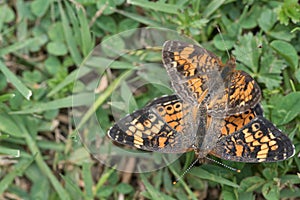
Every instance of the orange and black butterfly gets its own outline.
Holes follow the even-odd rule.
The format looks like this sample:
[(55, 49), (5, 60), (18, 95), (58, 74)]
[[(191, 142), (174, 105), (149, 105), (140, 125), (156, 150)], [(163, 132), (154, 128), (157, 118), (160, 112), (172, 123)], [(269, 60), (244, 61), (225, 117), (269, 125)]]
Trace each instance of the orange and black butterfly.
[(233, 59), (224, 64), (212, 53), (201, 47), (177, 41), (167, 41), (164, 45), (162, 54), (164, 65), (170, 77), (176, 95), (166, 96), (156, 99), (143, 108), (125, 117), (116, 123), (108, 132), (108, 136), (114, 141), (139, 148), (144, 150), (165, 153), (182, 153), (194, 150), (200, 160), (210, 154), (223, 159), (241, 162), (271, 162), (284, 160), (294, 155), (295, 151), (292, 141), (269, 121), (263, 117), (263, 111), (259, 103), (261, 92), (259, 86), (249, 74), (235, 69), (235, 64)]

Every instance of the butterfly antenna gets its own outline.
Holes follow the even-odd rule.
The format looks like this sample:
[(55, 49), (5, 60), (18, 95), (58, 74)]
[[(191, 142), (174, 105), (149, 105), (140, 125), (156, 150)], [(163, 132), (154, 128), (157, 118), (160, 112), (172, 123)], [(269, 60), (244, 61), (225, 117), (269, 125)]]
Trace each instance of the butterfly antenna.
[(198, 158), (194, 160), (192, 164), (191, 162), (191, 165), (177, 178), (174, 182), (173, 180), (173, 185), (177, 184), (179, 180), (183, 178), (188, 171), (190, 171), (190, 169), (200, 160)]
[(207, 157), (206, 158), (206, 159), (215, 163), (226, 168), (236, 172), (239, 173), (241, 172), (241, 170), (231, 167), (220, 162), (211, 158)]
[(216, 27), (219, 33), (225, 48), (229, 59), (230, 59), (230, 55), (227, 47), (224, 39), (221, 31), (220, 30), (219, 26), (217, 24)]

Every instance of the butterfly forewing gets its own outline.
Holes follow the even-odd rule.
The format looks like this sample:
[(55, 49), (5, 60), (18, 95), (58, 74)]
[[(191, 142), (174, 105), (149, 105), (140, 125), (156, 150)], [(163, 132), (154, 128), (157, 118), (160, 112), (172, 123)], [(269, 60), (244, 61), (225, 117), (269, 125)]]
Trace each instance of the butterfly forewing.
[(163, 59), (164, 65), (170, 77), (173, 88), (181, 99), (193, 105), (201, 104), (203, 102), (207, 102), (209, 115), (219, 117), (226, 117), (235, 114), (242, 113), (249, 109), (254, 107), (259, 101), (261, 96), (260, 88), (251, 76), (245, 72), (241, 71), (235, 70), (235, 64), (231, 59), (224, 65), (219, 58), (212, 53), (196, 45), (193, 45), (177, 41), (168, 41), (164, 44), (163, 53)]

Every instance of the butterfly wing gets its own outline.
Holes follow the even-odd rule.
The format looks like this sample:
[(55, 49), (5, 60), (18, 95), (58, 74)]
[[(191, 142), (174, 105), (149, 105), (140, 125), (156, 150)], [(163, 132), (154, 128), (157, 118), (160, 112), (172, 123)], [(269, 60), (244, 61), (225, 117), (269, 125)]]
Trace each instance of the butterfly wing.
[(212, 151), (217, 145), (219, 139), (228, 135), (232, 134), (237, 131), (241, 129), (246, 125), (252, 121), (256, 116), (262, 116), (263, 112), (263, 111), (260, 105), (258, 103), (258, 105), (240, 114), (236, 114), (225, 118), (220, 118), (212, 116), (208, 116), (207, 122), (207, 126), (203, 138), (199, 144), (197, 152), (198, 154), (198, 158), (202, 158), (207, 156), (206, 155)]
[(217, 73), (220, 69), (220, 61), (214, 54), (199, 46), (177, 41), (168, 41), (164, 43), (162, 55), (164, 65), (170, 77), (172, 85), (174, 89), (180, 98), (187, 102), (191, 104), (200, 104), (208, 93), (208, 87), (211, 81), (211, 73)]
[[(254, 107), (257, 105), (261, 98), (261, 93), (260, 88), (253, 78), (245, 72), (239, 70), (235, 70), (227, 76), (228, 81), (224, 80), (228, 85), (224, 87), (226, 88), (222, 95), (214, 95), (208, 103), (208, 113), (213, 116), (218, 116), (223, 117), (225, 112), (227, 117), (228, 116), (245, 112), (245, 111)], [(221, 94), (223, 93), (218, 93)]]
[(170, 77), (172, 85), (178, 96), (188, 103), (195, 105), (207, 102), (209, 115), (217, 117), (226, 117), (235, 114), (242, 113), (255, 106), (259, 102), (261, 95), (260, 88), (251, 76), (245, 72), (241, 71), (235, 70), (235, 61), (231, 60), (225, 65), (212, 53), (201, 47), (177, 41), (168, 41), (164, 43), (163, 52), (163, 63)]
[(246, 111), (243, 113), (232, 115), (224, 119), (222, 122), (221, 137), (223, 137), (231, 134), (241, 129), (252, 121), (255, 117), (259, 116), (263, 116), (263, 110), (260, 104), (258, 104), (253, 108), (251, 108)]
[[(191, 150), (196, 147), (206, 152), (210, 151), (216, 144), (213, 140), (233, 133), (253, 119), (258, 113), (262, 114), (262, 110), (259, 105), (254, 108), (249, 110), (242, 114), (237, 114), (224, 119), (211, 120), (211, 117), (207, 117), (199, 108), (192, 107), (188, 104), (184, 103), (177, 95), (172, 95), (159, 98), (151, 102), (142, 109), (138, 110), (131, 114), (126, 116), (115, 124), (108, 132), (108, 136), (113, 140), (119, 143), (131, 146), (134, 146), (140, 149), (151, 151), (158, 151), (164, 153), (182, 153)], [(206, 128), (206, 120), (208, 120), (207, 124), (208, 124)], [(202, 152), (202, 156), (207, 154)]]
[(249, 123), (239, 130), (230, 135), (224, 137), (220, 139), (211, 154), (223, 159), (240, 162), (274, 162), (284, 160), (294, 155), (295, 149), (290, 139), (277, 128), (270, 122), (261, 116), (258, 116)]
[(195, 123), (193, 117), (196, 117), (197, 109), (194, 109), (187, 104), (184, 104), (180, 98), (174, 95), (159, 98), (153, 101), (141, 110), (138, 110), (131, 114), (126, 116), (115, 124), (108, 132), (108, 136), (113, 140), (119, 143), (137, 147), (137, 148), (149, 151), (153, 151), (165, 153), (181, 153), (192, 150), (191, 148), (195, 135), (192, 134), (196, 132), (193, 128)]

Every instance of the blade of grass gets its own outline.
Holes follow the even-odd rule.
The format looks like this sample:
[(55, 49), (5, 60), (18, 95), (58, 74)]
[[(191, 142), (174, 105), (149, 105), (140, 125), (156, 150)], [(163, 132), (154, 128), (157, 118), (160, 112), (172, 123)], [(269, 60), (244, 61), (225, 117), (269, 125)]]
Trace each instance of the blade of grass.
[(179, 11), (182, 7), (181, 7), (177, 5), (163, 3), (158, 1), (159, 2), (153, 2), (141, 0), (128, 0), (127, 3), (145, 8), (151, 9), (156, 11), (160, 11), (166, 13), (172, 14), (176, 14), (177, 15)]
[(91, 58), (86, 58), (86, 61), (83, 61), (83, 65), (78, 69), (77, 69), (72, 72), (60, 83), (54, 88), (50, 91), (47, 97), (51, 97), (63, 88), (69, 84), (70, 84), (86, 75), (96, 68), (98, 74), (102, 74), (107, 67), (109, 66), (109, 68), (114, 69), (132, 69), (135, 67), (131, 63), (119, 61), (113, 61), (112, 59), (108, 59), (103, 57), (89, 57)]
[(22, 175), (31, 164), (34, 160), (34, 158), (30, 158), (32, 159), (22, 159), (15, 165), (14, 166), (14, 170), (9, 173), (8, 173), (4, 176), (0, 182), (0, 194), (4, 194), (3, 193), (9, 186), (14, 180), (16, 177)]
[[(71, 56), (73, 59), (76, 65), (79, 66), (82, 61), (82, 58), (80, 54), (76, 45), (77, 44), (72, 32), (74, 30), (70, 27), (69, 22), (65, 14), (65, 10), (62, 8), (61, 1), (58, 1), (59, 5), (59, 8), (62, 22), (63, 26), (63, 30), (67, 45), (70, 52)], [(67, 2), (65, 1), (64, 1), (65, 3)]]
[(90, 200), (94, 199), (93, 196), (93, 192), (92, 190), (93, 186), (93, 182), (91, 174), (91, 163), (84, 162), (83, 165), (82, 171), (83, 175), (83, 177), (85, 188), (85, 192), (86, 192), (85, 194), (86, 198), (84, 199), (90, 199)]
[(0, 130), (3, 132), (8, 133), (8, 134), (13, 136), (17, 138), (21, 138), (25, 136), (23, 134), (22, 132), (19, 127), (18, 127), (16, 122), (15, 122), (11, 116), (4, 112), (0, 114), (0, 122), (1, 120), (0, 126)]
[(108, 171), (102, 174), (102, 175), (98, 181), (97, 185), (96, 186), (94, 191), (94, 195), (98, 193), (98, 192), (104, 184), (115, 170), (113, 167), (112, 169), (111, 169)]
[[(85, 93), (83, 94), (79, 94), (56, 100), (49, 102), (36, 104), (34, 107), (31, 107), (27, 109), (19, 111), (10, 112), (10, 114), (30, 114), (44, 111), (57, 109), (64, 108), (69, 108), (73, 106), (74, 107), (85, 105), (89, 105), (91, 104), (93, 99), (88, 98), (91, 97), (91, 94)], [(76, 101), (73, 101), (74, 98), (76, 98)]]
[[(72, 72), (60, 83), (54, 88), (51, 90), (47, 96), (47, 97), (51, 97), (52, 96), (69, 84), (75, 81), (75, 80), (80, 78), (90, 72), (93, 69), (91, 69), (84, 67), (80, 67), (80, 69), (77, 69)], [(81, 72), (80, 73), (80, 74), (77, 73)]]
[(98, 107), (102, 105), (102, 104), (112, 93), (121, 82), (133, 72), (133, 70), (127, 70), (112, 82), (102, 94), (97, 98), (95, 103), (94, 103), (83, 117), (80, 122), (76, 127), (75, 132), (80, 129), (83, 124), (91, 117)]
[(160, 23), (153, 20), (150, 20), (150, 19), (137, 14), (127, 12), (123, 10), (120, 10), (112, 8), (114, 11), (115, 12), (120, 13), (118, 14), (124, 15), (124, 16), (132, 19), (143, 24), (154, 27), (167, 27), (164, 25), (160, 24)]
[(35, 141), (24, 125), (24, 121), (26, 121), (27, 120), (22, 117), (18, 116), (14, 116), (14, 118), (19, 127), (19, 128), (22, 132), (25, 138), (25, 140), (32, 154), (32, 155), (36, 155), (35, 158), (36, 163), (45, 176), (47, 176), (51, 183), (53, 187), (56, 191), (61, 199), (67, 200), (71, 200), (68, 194), (65, 190), (61, 185), (60, 183), (53, 174), (51, 170), (45, 162), (39, 149)]
[[(63, 143), (58, 143), (49, 141), (39, 140), (37, 143), (38, 147), (41, 149), (46, 150), (44, 149), (51, 150), (58, 152), (63, 152), (65, 147)], [(7, 137), (2, 140), (13, 144), (22, 145), (26, 145), (26, 141), (25, 141), (22, 139), (11, 137)]]
[(9, 93), (7, 94), (1, 95), (0, 98), (0, 102), (2, 102), (6, 101), (15, 97), (15, 94), (11, 93)]
[[(195, 195), (188, 186), (183, 180), (184, 179), (179, 179), (178, 182), (179, 183), (183, 186), (186, 191), (192, 199), (196, 200), (197, 198)], [(169, 165), (168, 167), (175, 176), (175, 177), (179, 177), (180, 176), (176, 171), (173, 166), (174, 165)], [(167, 162), (167, 160), (164, 161)]]
[(20, 150), (14, 149), (3, 147), (0, 146), (0, 153), (3, 154), (16, 157), (20, 157)]
[(147, 179), (144, 174), (141, 173), (140, 176), (142, 181), (150, 195), (151, 195), (152, 199), (162, 199), (162, 196), (161, 196), (159, 191), (153, 187)]
[(237, 188), (239, 187), (239, 185), (222, 177), (216, 175), (208, 172), (206, 170), (199, 168), (193, 168), (190, 172), (190, 174), (192, 174), (197, 177), (215, 182), (226, 185)]
[(75, 193), (77, 194), (75, 195), (79, 198), (77, 199), (82, 199), (78, 197), (82, 197), (83, 200), (85, 197), (84, 193), (83, 193), (79, 187), (70, 177), (61, 175), (61, 176), (66, 183), (72, 188), (73, 188)]
[(0, 15), (0, 31), (2, 34), (2, 30), (5, 18), (6, 13), (5, 12), (1, 12)]
[(94, 45), (94, 41), (92, 40), (91, 33), (87, 19), (87, 18), (84, 13), (82, 9), (79, 9), (78, 14), (78, 16), (80, 24), (80, 28), (81, 38), (82, 46), (81, 48), (84, 56), (87, 56), (91, 51)]
[(7, 47), (1, 48), (0, 51), (0, 57), (2, 57), (7, 54), (15, 52), (25, 47), (29, 46), (33, 43), (35, 43), (38, 41), (35, 41), (41, 39), (37, 37), (38, 38), (30, 38), (23, 41), (16, 42), (13, 44)]
[(203, 17), (206, 18), (207, 18), (212, 14), (223, 4), (224, 4), (225, 0), (214, 0), (210, 2), (207, 6), (204, 12), (203, 13)]
[(32, 94), (32, 91), (27, 88), (19, 79), (19, 78), (6, 67), (3, 62), (0, 61), (0, 69), (3, 73), (9, 82), (11, 82), (22, 95), (28, 100), (29, 100)]

